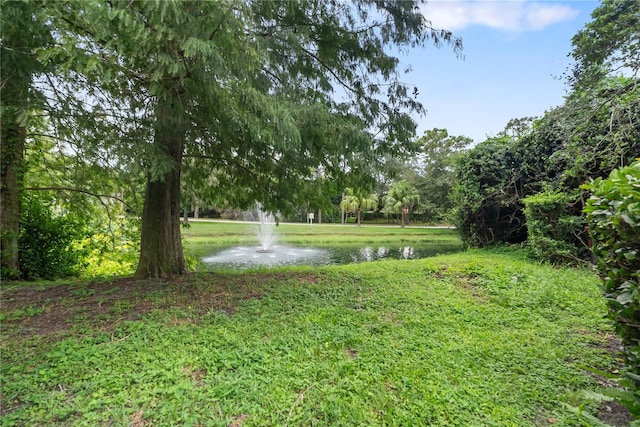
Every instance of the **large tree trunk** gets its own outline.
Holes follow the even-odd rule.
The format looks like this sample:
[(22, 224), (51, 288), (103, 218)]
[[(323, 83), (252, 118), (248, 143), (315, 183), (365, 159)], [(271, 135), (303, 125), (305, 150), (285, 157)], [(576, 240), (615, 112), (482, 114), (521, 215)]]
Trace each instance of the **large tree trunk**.
[(179, 111), (180, 93), (176, 93), (171, 98), (160, 102), (156, 109), (156, 123), (154, 143), (171, 164), (171, 168), (158, 179), (154, 179), (152, 173), (148, 176), (142, 219), (140, 257), (135, 276), (139, 278), (154, 277), (165, 277), (173, 275), (187, 274), (187, 269), (182, 247), (180, 229), (180, 189), (181, 166), (185, 135), (183, 130), (184, 119)]
[[(19, 250), (18, 241), (19, 235), (21, 194), (23, 185), (24, 154), (26, 135), (26, 130), (19, 118), (27, 112), (28, 108), (33, 62), (21, 52), (30, 50), (23, 47), (28, 38), (25, 34), (18, 31), (16, 25), (9, 25), (9, 28), (3, 31), (3, 55), (0, 67), (0, 79), (2, 83), (0, 102), (2, 113), (0, 137), (0, 264), (3, 278), (14, 278), (20, 276)], [(15, 19), (30, 19), (30, 5), (17, 3), (5, 6), (13, 8), (12, 14)]]
[[(18, 125), (15, 120), (6, 117), (2, 120), (1, 141), (0, 194), (0, 241), (2, 278), (14, 278), (20, 276), (19, 250), (18, 243), (20, 219), (20, 195), (22, 187), (24, 156), (24, 146), (26, 135), (24, 127)], [(4, 109), (4, 103), (0, 103)]]

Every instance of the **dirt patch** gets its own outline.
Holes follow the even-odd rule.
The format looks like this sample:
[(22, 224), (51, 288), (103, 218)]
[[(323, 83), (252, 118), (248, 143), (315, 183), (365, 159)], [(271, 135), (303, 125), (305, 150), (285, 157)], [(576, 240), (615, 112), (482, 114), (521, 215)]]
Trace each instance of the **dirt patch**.
[(194, 368), (190, 366), (185, 366), (183, 369), (183, 373), (189, 377), (190, 379), (194, 381), (197, 387), (202, 386), (202, 381), (206, 376), (206, 371), (201, 368)]
[(623, 345), (621, 339), (616, 335), (612, 333), (607, 333), (602, 335), (600, 340), (595, 341), (591, 344), (595, 347), (604, 349), (608, 352), (613, 355), (618, 359), (622, 360), (623, 356), (622, 354), (623, 350)]
[[(619, 337), (613, 333), (603, 332), (597, 335), (595, 339), (591, 338), (590, 346), (601, 349), (612, 355), (615, 361), (615, 366), (611, 368), (582, 369), (584, 373), (596, 380), (600, 387), (615, 389), (620, 387), (619, 383), (612, 376), (618, 375), (622, 371), (624, 364), (623, 348), (622, 343)], [(598, 419), (608, 425), (615, 427), (626, 427), (631, 425), (631, 422), (635, 420), (629, 409), (619, 402), (614, 400), (600, 403), (595, 414)], [(577, 334), (583, 334), (583, 331), (576, 331)]]
[(487, 303), (488, 299), (486, 292), (484, 292), (482, 288), (478, 287), (476, 283), (470, 278), (466, 277), (461, 277), (460, 281), (462, 289), (471, 296), (471, 297), (476, 303), (485, 304)]
[(246, 414), (242, 414), (235, 417), (234, 418), (228, 425), (228, 427), (241, 427), (245, 424), (243, 423), (250, 417)]
[(608, 402), (604, 402), (598, 407), (597, 414), (597, 418), (611, 426), (618, 427), (625, 427), (630, 426), (634, 418), (628, 409), (620, 403), (616, 401), (610, 401)]
[(346, 349), (345, 352), (346, 356), (350, 359), (354, 359), (358, 357), (358, 353), (356, 350), (352, 349)]
[(143, 427), (147, 426), (147, 424), (144, 419), (144, 415), (142, 410), (138, 410), (137, 412), (133, 413), (130, 417), (131, 422), (130, 425), (132, 427)]
[(275, 281), (296, 280), (306, 283), (316, 283), (320, 278), (308, 273), (267, 273), (241, 274), (197, 273), (166, 279), (135, 280), (131, 278), (122, 278), (110, 281), (65, 284), (46, 286), (31, 286), (27, 283), (2, 292), (0, 302), (5, 318), (2, 325), (2, 334), (26, 338), (34, 336), (54, 336), (80, 325), (87, 326), (107, 332), (112, 331), (119, 322), (137, 319), (155, 309), (186, 308), (195, 312), (217, 310), (232, 315), (240, 301), (261, 297), (269, 284)]
[(552, 426), (558, 422), (557, 418), (550, 416), (548, 416), (547, 412), (542, 407), (538, 407), (535, 414), (531, 418), (531, 420), (535, 426), (541, 427)]

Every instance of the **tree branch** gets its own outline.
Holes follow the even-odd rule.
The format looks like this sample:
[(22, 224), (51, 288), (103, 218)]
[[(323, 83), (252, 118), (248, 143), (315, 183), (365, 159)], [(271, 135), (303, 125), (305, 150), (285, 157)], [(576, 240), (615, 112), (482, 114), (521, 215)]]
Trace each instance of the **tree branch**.
[(336, 79), (344, 88), (358, 96), (364, 96), (360, 93), (355, 89), (353, 88), (339, 77), (336, 72), (314, 53), (303, 47), (301, 47), (301, 50), (311, 57), (316, 61)]
[(125, 200), (113, 195), (98, 194), (84, 189), (71, 187), (57, 186), (51, 186), (49, 187), (26, 187), (22, 189), (25, 191), (67, 191), (80, 193), (89, 195), (96, 198), (100, 200), (103, 205), (106, 204), (100, 199), (104, 198), (108, 198), (113, 199), (122, 203), (128, 208), (131, 208), (127, 204)]

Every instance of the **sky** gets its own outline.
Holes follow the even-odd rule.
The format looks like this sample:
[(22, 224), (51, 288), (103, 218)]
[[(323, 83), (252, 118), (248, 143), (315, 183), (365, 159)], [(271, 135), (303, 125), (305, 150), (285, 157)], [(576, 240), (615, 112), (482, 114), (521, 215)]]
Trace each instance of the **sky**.
[(562, 76), (570, 67), (571, 38), (591, 20), (591, 13), (601, 2), (588, 0), (559, 1), (549, 0), (431, 0), (422, 7), (422, 12), (435, 28), (444, 28), (462, 38), (464, 59), (457, 58), (452, 49), (446, 45), (437, 48), (431, 44), (419, 49), (414, 49), (400, 57), (402, 70), (410, 64), (412, 71), (401, 77), (403, 81), (417, 87), (419, 92), (418, 99), (427, 110), (426, 116), (416, 117), (419, 135), (431, 128), (446, 128), (450, 135), (470, 136), (476, 144), (500, 132), (510, 119), (531, 116), (540, 117), (547, 110), (562, 104), (567, 91), (566, 79)]

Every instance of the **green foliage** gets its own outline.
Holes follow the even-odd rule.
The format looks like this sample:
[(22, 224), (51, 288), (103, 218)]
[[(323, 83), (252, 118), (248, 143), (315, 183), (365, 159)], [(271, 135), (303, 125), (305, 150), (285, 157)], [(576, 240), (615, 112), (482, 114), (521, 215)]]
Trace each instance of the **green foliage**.
[(44, 202), (48, 210), (66, 213), (68, 217), (73, 218), (76, 224), (76, 235), (70, 247), (83, 258), (78, 264), (80, 276), (90, 277), (119, 274), (129, 274), (139, 253), (139, 220), (126, 212), (130, 211), (135, 214), (137, 210), (135, 183), (137, 176), (104, 164), (95, 164), (89, 159), (84, 159), (79, 156), (57, 151), (54, 139), (46, 135), (49, 129), (46, 121), (32, 125), (25, 153), (25, 168), (28, 172), (24, 179), (26, 199), (31, 200), (36, 197)]
[(521, 206), (522, 185), (521, 174), (522, 160), (514, 148), (515, 141), (505, 135), (501, 137), (489, 139), (479, 144), (461, 156), (456, 167), (456, 181), (452, 190), (452, 197), (455, 207), (452, 214), (452, 219), (460, 233), (465, 245), (482, 247), (505, 242), (516, 243), (524, 241), (526, 237), (525, 221)]
[(21, 276), (29, 281), (39, 278), (51, 280), (58, 278), (79, 275), (83, 253), (80, 249), (72, 245), (73, 241), (81, 237), (80, 232), (82, 225), (70, 215), (55, 214), (51, 206), (34, 197), (27, 197), (23, 205), (20, 227), (19, 245)]
[(528, 248), (533, 257), (539, 260), (546, 260), (555, 264), (564, 263), (574, 263), (586, 257), (581, 253), (586, 247), (586, 239), (581, 238), (586, 234), (584, 221), (581, 216), (571, 215), (570, 207), (578, 202), (574, 196), (556, 191), (546, 191), (523, 199), (528, 235)]
[(401, 218), (401, 227), (404, 227), (408, 220), (408, 216), (418, 204), (420, 201), (420, 196), (417, 189), (409, 184), (407, 180), (402, 180), (393, 184), (387, 195), (384, 198), (384, 211), (388, 216), (392, 214), (400, 214)]
[(556, 180), (569, 188), (576, 188), (583, 183), (597, 177), (606, 177), (613, 169), (630, 164), (640, 151), (640, 80), (626, 77), (608, 77), (586, 89), (578, 89), (568, 97), (565, 103), (556, 114), (556, 139), (563, 141), (549, 157), (549, 167), (557, 177)]
[(124, 275), (132, 274), (135, 269), (135, 264), (139, 255), (139, 220), (125, 215), (116, 215), (112, 218), (103, 213), (94, 218), (83, 229), (83, 237), (73, 242), (72, 247), (84, 254), (81, 275), (85, 277)]
[(419, 204), (414, 209), (416, 214), (421, 216), (424, 221), (431, 223), (445, 221), (449, 212), (453, 205), (449, 196), (455, 180), (455, 172), (454, 168), (456, 160), (473, 141), (467, 137), (449, 135), (446, 129), (432, 129), (425, 132), (417, 141), (419, 148), (419, 153), (414, 161), (402, 172), (402, 177), (408, 181), (410, 185), (418, 190), (420, 198)]
[[(458, 181), (453, 193), (455, 208), (455, 222), (467, 244), (482, 246), (494, 243), (525, 241), (526, 235), (522, 199), (547, 190), (572, 195), (581, 184), (589, 180), (608, 175), (613, 169), (630, 164), (640, 150), (640, 86), (637, 74), (639, 67), (638, 58), (639, 38), (637, 29), (639, 2), (631, 0), (606, 0), (592, 13), (593, 20), (574, 36), (572, 57), (577, 61), (571, 78), (572, 90), (564, 104), (545, 113), (543, 117), (533, 121), (529, 118), (513, 120), (508, 124), (503, 137), (508, 141), (500, 147), (495, 147), (495, 139), (480, 144), (461, 161), (457, 169)], [(578, 258), (587, 255), (583, 245), (569, 232), (563, 234), (562, 240), (542, 241), (539, 226), (529, 238), (534, 240), (533, 247), (546, 246), (551, 252), (570, 253), (576, 245)], [(584, 197), (568, 206), (567, 219), (581, 215)], [(579, 235), (579, 221), (569, 219), (569, 223), (562, 226), (574, 227)]]
[(638, 252), (640, 248), (640, 160), (629, 166), (612, 171), (607, 179), (598, 178), (586, 187), (594, 192), (587, 202), (585, 210), (593, 239), (593, 249), (598, 261), (598, 269), (604, 281), (604, 291), (609, 301), (610, 313), (626, 347), (626, 351), (629, 377), (635, 382), (636, 388), (640, 393), (640, 256)]
[(341, 202), (339, 206), (347, 212), (356, 214), (356, 223), (359, 228), (361, 224), (361, 215), (362, 211), (373, 210), (377, 210), (379, 200), (377, 194), (373, 193), (368, 194), (365, 192), (355, 190), (351, 188), (346, 188)]
[[(188, 3), (117, 2), (99, 3), (68, 1), (45, 5), (54, 27), (63, 34), (62, 43), (41, 54), (64, 58), (60, 71), (70, 81), (76, 72), (86, 75), (86, 80), (74, 79), (74, 84), (84, 83), (96, 98), (107, 96), (105, 106), (122, 105), (119, 115), (110, 119), (122, 123), (120, 129), (139, 129), (112, 139), (118, 131), (102, 125), (89, 141), (99, 155), (105, 148), (134, 164), (141, 165), (154, 181), (181, 164), (160, 146), (154, 126), (170, 121), (174, 124), (173, 144), (183, 143), (187, 198), (246, 208), (259, 199), (266, 208), (286, 212), (305, 201), (306, 182), (320, 166), (329, 181), (346, 180), (348, 175), (369, 175), (371, 163), (387, 154), (406, 151), (416, 126), (409, 113), (423, 110), (398, 77), (398, 60), (392, 47), (450, 44), (457, 53), (462, 45), (450, 32), (430, 28), (414, 2), (360, 2), (351, 6), (337, 2), (281, 1), (200, 2), (197, 8)], [(159, 104), (174, 98), (182, 100), (169, 107)], [(100, 132), (108, 132), (106, 143), (99, 143)], [(91, 107), (109, 114), (100, 102)], [(369, 130), (373, 129), (379, 137), (375, 144)], [(341, 182), (340, 188), (354, 184)], [(137, 141), (155, 141), (140, 145)], [(341, 100), (334, 99), (339, 91)]]
[[(594, 88), (576, 91), (569, 96), (564, 105), (550, 111), (534, 122), (528, 132), (517, 138), (506, 135), (484, 141), (463, 155), (456, 167), (456, 182), (452, 194), (455, 207), (453, 219), (467, 245), (484, 246), (499, 243), (518, 243), (527, 239), (526, 221), (523, 210), (523, 199), (546, 190), (573, 195), (580, 184), (591, 178), (604, 176), (617, 166), (630, 163), (640, 150), (640, 116), (632, 113), (640, 108), (640, 85), (632, 87), (634, 80), (626, 78), (609, 78)], [(565, 248), (577, 245), (579, 257), (586, 256), (585, 246), (568, 232)], [(568, 207), (568, 216), (580, 216), (582, 208), (582, 197)]]
[(46, 309), (55, 308), (55, 315), (77, 320), (74, 326), (47, 336), (40, 328), (34, 335), (22, 333), (30, 320), (17, 313), (0, 331), (2, 390), (4, 403), (2, 425), (214, 425), (253, 425), (488, 426), (532, 426), (553, 423), (560, 426), (586, 425), (567, 405), (581, 408), (583, 414), (596, 414), (595, 407), (576, 390), (593, 388), (598, 382), (583, 370), (590, 365), (612, 370), (616, 361), (600, 347), (608, 330), (601, 318), (606, 310), (598, 288), (598, 278), (589, 271), (531, 264), (519, 253), (475, 251), (414, 262), (380, 262), (339, 267), (238, 274), (193, 274), (178, 280), (138, 282), (136, 292), (130, 281), (86, 284), (81, 288), (96, 293), (76, 295), (77, 286), (63, 284), (51, 291), (32, 289), (35, 298), (58, 295)]
[(640, 25), (640, 3), (635, 0), (604, 0), (592, 13), (593, 20), (588, 24), (572, 38), (573, 49), (572, 53), (575, 63), (571, 82), (575, 85), (592, 85), (607, 75), (617, 73), (622, 69), (631, 70), (636, 73), (640, 70), (640, 36), (637, 30)]

